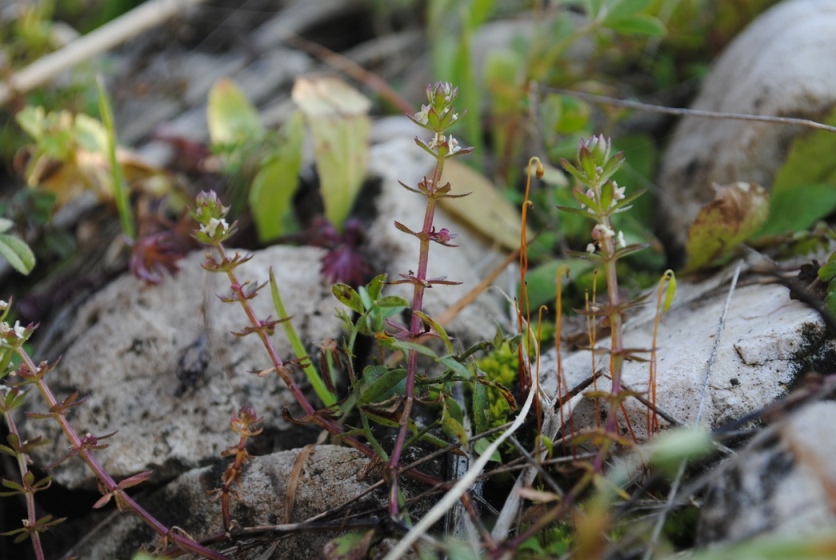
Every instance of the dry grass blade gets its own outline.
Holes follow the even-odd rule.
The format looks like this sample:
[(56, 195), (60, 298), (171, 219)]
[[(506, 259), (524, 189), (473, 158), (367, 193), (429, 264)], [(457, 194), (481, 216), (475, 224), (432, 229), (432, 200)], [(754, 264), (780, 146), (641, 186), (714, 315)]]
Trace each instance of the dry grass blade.
[(540, 86), (540, 90), (573, 97), (594, 103), (639, 110), (679, 116), (728, 120), (741, 120), (763, 122), (775, 124), (799, 125), (804, 127), (818, 129), (836, 133), (836, 127), (808, 119), (789, 117), (779, 117), (775, 116), (720, 112), (703, 110), (668, 107), (640, 102), (619, 99), (611, 97), (564, 89)]
[(57, 74), (108, 50), (157, 25), (179, 13), (192, 5), (197, 5), (205, 0), (150, 0), (103, 26), (71, 42), (61, 49), (43, 57), (11, 76), (6, 84), (0, 84), (0, 105), (4, 105), (16, 94), (26, 93), (54, 78)]
[[(698, 410), (695, 424), (699, 424), (702, 416), (710, 382), (712, 370), (716, 357), (732, 297), (736, 288), (743, 261), (739, 260), (737, 264), (725, 302), (722, 314), (718, 323), (714, 343), (706, 367), (706, 371)], [(687, 461), (683, 460), (680, 464), (675, 477), (672, 482), (670, 490), (664, 507), (658, 517), (644, 555), (644, 560), (650, 560), (660, 536), (668, 512), (672, 509), (685, 469)]]
[(536, 387), (533, 385), (524, 404), (513, 424), (496, 439), (480, 456), (466, 473), (418, 523), (398, 543), (387, 555), (383, 560), (396, 560), (402, 558), (413, 544), (420, 538), (425, 535), (426, 531), (450, 509), (472, 485), (477, 479), (493, 455), (507, 438), (511, 436), (523, 423), (530, 409), (535, 397)]

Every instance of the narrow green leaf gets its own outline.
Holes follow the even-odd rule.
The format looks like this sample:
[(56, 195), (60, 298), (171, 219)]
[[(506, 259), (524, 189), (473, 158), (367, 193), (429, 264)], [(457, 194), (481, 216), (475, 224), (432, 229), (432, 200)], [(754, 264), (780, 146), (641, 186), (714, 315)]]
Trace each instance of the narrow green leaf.
[(367, 290), (372, 300), (376, 300), (379, 296), (381, 292), (383, 287), (386, 283), (388, 277), (387, 274), (380, 274), (373, 278), (368, 285)]
[(489, 429), (488, 416), (488, 412), (490, 404), (487, 388), (481, 383), (477, 381), (473, 384), (472, 395), (472, 416), (474, 425), (477, 433), (481, 433)]
[(31, 272), (35, 265), (35, 256), (31, 250), (25, 242), (11, 235), (4, 233), (0, 235), (0, 256), (4, 257), (14, 269), (22, 274), (27, 275)]
[[(482, 455), (486, 452), (492, 441), (487, 438), (481, 438), (473, 443), (473, 449), (477, 454)], [(501, 463), (501, 455), (499, 450), (495, 450), (491, 456), (490, 461)]]
[(389, 296), (384, 296), (379, 298), (375, 301), (375, 305), (380, 308), (405, 308), (409, 307), (409, 303), (405, 298), (398, 296), (391, 295)]
[(670, 308), (674, 299), (676, 291), (677, 283), (675, 274), (672, 270), (668, 270), (665, 274), (667, 278), (668, 283), (666, 288), (664, 301), (663, 304), (663, 312), (667, 312)]
[(390, 398), (395, 395), (403, 394), (405, 387), (405, 379), (407, 373), (405, 369), (396, 369), (394, 370), (388, 370), (368, 385), (362, 389), (358, 401), (359, 405), (363, 405), (382, 402)]
[(453, 353), (453, 346), (451, 341), (443, 326), (426, 314), (417, 310), (415, 313), (425, 324), (429, 325), (436, 334), (437, 333), (444, 343), (448, 353)]

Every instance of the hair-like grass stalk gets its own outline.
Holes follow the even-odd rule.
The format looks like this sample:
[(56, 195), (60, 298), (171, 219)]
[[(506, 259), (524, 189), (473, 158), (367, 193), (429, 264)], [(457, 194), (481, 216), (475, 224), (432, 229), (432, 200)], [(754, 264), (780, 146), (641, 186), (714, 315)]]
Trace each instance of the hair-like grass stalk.
[[(442, 198), (455, 198), (464, 196), (449, 193), (452, 189), (451, 183), (441, 184), (443, 170), (446, 159), (471, 152), (473, 148), (462, 148), (453, 136), (444, 133), (460, 118), (452, 107), (459, 90), (448, 83), (438, 82), (435, 86), (429, 85), (426, 91), (429, 104), (422, 106), (421, 111), (410, 117), (417, 125), (433, 133), (433, 137), (427, 143), (416, 137), (416, 144), (436, 159), (436, 164), (431, 179), (424, 178), (415, 189), (400, 183), (408, 191), (424, 196), (426, 200), (422, 229), (416, 233), (401, 223), (394, 222), (397, 229), (419, 239), (419, 251), (418, 266), (415, 273), (411, 272), (392, 284), (407, 283), (413, 285), (410, 326), (407, 330), (398, 335), (416, 343), (424, 333), (423, 300), (425, 290), (435, 285), (451, 285), (456, 283), (439, 278), (427, 279), (430, 243), (434, 242), (444, 246), (455, 247), (449, 243), (455, 236), (445, 228), (437, 231), (433, 223), (438, 200)], [(399, 515), (398, 469), (408, 430), (414, 398), (418, 351), (410, 349), (407, 356), (407, 371), (404, 396), (404, 404), (400, 421), (400, 428), (389, 460), (389, 475), (392, 486), (389, 501), (389, 512), (394, 518)]]
[[(130, 510), (167, 542), (171, 542), (181, 550), (214, 560), (226, 560), (225, 556), (203, 546), (176, 530), (168, 528), (143, 508), (125, 491), (141, 483), (150, 477), (151, 471), (142, 472), (127, 478), (117, 483), (96, 458), (92, 451), (103, 448), (102, 441), (114, 435), (116, 432), (97, 437), (91, 434), (80, 436), (69, 422), (66, 415), (68, 410), (81, 404), (78, 393), (73, 393), (60, 403), (45, 381), (45, 377), (54, 367), (44, 363), (36, 365), (24, 348), (24, 344), (34, 330), (35, 326), (31, 325), (24, 328), (16, 324), (13, 328), (2, 321), (0, 328), (3, 348), (17, 354), (21, 362), (15, 373), (21, 379), (20, 384), (34, 385), (47, 405), (48, 413), (32, 414), (36, 418), (51, 418), (58, 423), (71, 446), (69, 456), (78, 456), (84, 461), (97, 478), (104, 495), (95, 503), (94, 508), (101, 508), (113, 499), (120, 511)], [(25, 527), (30, 534), (46, 528), (36, 522), (35, 526)]]
[(656, 387), (657, 359), (657, 337), (659, 325), (662, 315), (669, 310), (676, 292), (676, 279), (674, 271), (668, 269), (662, 276), (659, 281), (657, 293), (656, 312), (653, 331), (649, 370), (648, 389), (650, 406), (647, 412), (647, 437), (651, 438), (659, 429), (656, 401), (657, 394)]
[[(334, 393), (323, 380), (307, 353), (303, 343), (300, 339), (286, 311), (272, 268), (269, 273), (272, 301), (279, 318), (282, 322), (282, 326), (294, 352), (302, 365), (303, 370), (309, 382), (320, 399), (327, 408), (333, 406), (337, 400)], [(330, 375), (330, 371), (326, 371), (325, 375)]]
[(107, 155), (111, 171), (114, 193), (114, 197), (123, 232), (132, 242), (136, 240), (136, 229), (130, 205), (127, 185), (116, 155), (117, 149), (117, 138), (111, 105), (102, 76), (98, 74), (97, 83), (99, 98), (99, 107), (103, 124), (107, 133)]

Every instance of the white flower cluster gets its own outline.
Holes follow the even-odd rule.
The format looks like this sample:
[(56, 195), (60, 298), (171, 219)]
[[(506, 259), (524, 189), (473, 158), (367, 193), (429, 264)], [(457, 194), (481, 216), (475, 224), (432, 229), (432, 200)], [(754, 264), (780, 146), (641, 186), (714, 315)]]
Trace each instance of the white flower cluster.
[(622, 248), (626, 246), (626, 242), (624, 236), (623, 231), (616, 231), (609, 227), (603, 224), (598, 224), (593, 227), (592, 236), (595, 241), (592, 242), (587, 245), (586, 250), (589, 253), (595, 253), (597, 249), (601, 247), (601, 241), (607, 239), (615, 237), (616, 248)]
[(23, 339), (25, 336), (25, 327), (21, 326), (19, 321), (15, 321), (14, 327), (10, 327), (8, 323), (4, 321), (5, 322), (0, 322), (0, 335), (5, 335), (13, 331), (15, 336), (18, 339)]
[(225, 219), (220, 219), (212, 217), (209, 221), (209, 223), (200, 226), (200, 232), (204, 233), (210, 237), (214, 237), (216, 232), (219, 227), (222, 233), (224, 233), (229, 229), (229, 225)]
[(453, 154), (459, 152), (461, 149), (457, 140), (451, 135), (448, 137), (443, 134), (436, 132), (434, 136), (427, 145), (431, 149), (437, 149), (441, 144), (447, 143), (449, 154)]

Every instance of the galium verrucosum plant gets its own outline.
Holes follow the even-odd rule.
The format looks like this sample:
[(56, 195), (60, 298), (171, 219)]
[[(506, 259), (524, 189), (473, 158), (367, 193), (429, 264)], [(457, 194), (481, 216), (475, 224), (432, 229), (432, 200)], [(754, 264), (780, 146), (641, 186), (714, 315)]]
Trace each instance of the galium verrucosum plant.
[[(22, 389), (27, 385), (35, 388), (47, 405), (47, 413), (29, 413), (30, 417), (38, 419), (53, 419), (59, 424), (70, 445), (69, 454), (54, 464), (76, 457), (84, 461), (97, 478), (102, 496), (92, 507), (100, 508), (113, 501), (120, 511), (129, 511), (141, 519), (160, 536), (162, 548), (172, 545), (181, 551), (190, 552), (209, 559), (226, 560), (225, 556), (203, 546), (177, 529), (165, 526), (134, 500), (126, 491), (148, 479), (153, 471), (140, 472), (117, 483), (95, 457), (94, 451), (108, 447), (103, 441), (113, 436), (115, 432), (98, 436), (91, 434), (79, 435), (67, 419), (67, 411), (84, 403), (77, 391), (59, 402), (44, 379), (54, 366), (43, 362), (36, 364), (23, 346), (35, 329), (35, 325), (21, 326), (18, 321), (12, 326), (5, 321), (10, 305), (0, 300), (0, 377), (4, 382), (0, 387), (4, 396), (0, 401), (0, 408), (10, 432), (5, 445), (0, 445), (0, 452), (16, 457), (21, 475), (21, 484), (3, 479), (2, 485), (11, 491), (6, 494), (24, 495), (27, 508), (27, 518), (23, 520), (23, 527), (3, 534), (15, 536), (16, 543), (28, 538), (32, 541), (36, 559), (41, 560), (45, 558), (39, 534), (63, 520), (46, 517), (36, 518), (34, 494), (49, 486), (49, 477), (36, 481), (32, 472), (28, 470), (28, 453), (34, 446), (46, 443), (38, 438), (28, 441), (22, 437), (15, 424), (12, 411), (22, 406), (26, 392)], [(19, 359), (18, 367), (9, 367), (15, 354)]]
[(230, 429), (239, 435), (239, 440), (237, 444), (221, 452), (222, 457), (234, 457), (233, 461), (227, 468), (222, 477), (222, 487), (212, 492), (216, 498), (220, 500), (224, 527), (224, 531), (230, 531), (233, 526), (230, 510), (230, 501), (235, 492), (233, 485), (239, 485), (245, 464), (253, 458), (249, 453), (246, 446), (249, 439), (260, 434), (264, 430), (260, 426), (262, 419), (258, 417), (254, 409), (249, 406), (244, 406), (239, 410), (238, 415), (234, 416), (230, 422)]
[[(399, 331), (397, 337), (415, 342), (425, 331), (425, 321), (423, 317), (423, 301), (425, 290), (435, 285), (456, 284), (441, 278), (427, 278), (430, 245), (434, 243), (452, 248), (451, 240), (456, 236), (444, 228), (437, 230), (434, 224), (435, 211), (438, 201), (443, 198), (459, 198), (467, 194), (451, 194), (451, 183), (441, 184), (444, 162), (450, 158), (470, 153), (472, 148), (463, 148), (448, 130), (459, 118), (452, 105), (459, 90), (448, 83), (439, 82), (428, 86), (426, 91), (428, 104), (423, 104), (420, 111), (410, 118), (419, 126), (430, 132), (432, 136), (426, 141), (416, 137), (416, 144), (437, 160), (431, 179), (425, 177), (414, 189), (400, 182), (404, 188), (425, 198), (426, 202), (421, 231), (414, 231), (399, 222), (394, 222), (397, 229), (417, 238), (419, 242), (418, 267), (391, 284), (405, 283), (413, 285), (410, 326)], [(403, 407), (398, 435), (390, 457), (389, 474), (392, 485), (389, 504), (392, 517), (398, 516), (398, 471), (401, 455), (406, 438), (412, 408), (415, 396), (415, 383), (418, 366), (418, 351), (412, 348), (407, 355), (407, 372)]]
[[(235, 334), (243, 336), (254, 334), (258, 336), (270, 359), (271, 367), (263, 369), (258, 375), (278, 374), (292, 394), (304, 413), (302, 421), (314, 424), (372, 459), (379, 459), (379, 453), (352, 435), (345, 434), (343, 427), (332, 418), (336, 411), (328, 401), (334, 402), (335, 396), (313, 367), (305, 368), (307, 376), (316, 391), (318, 386), (323, 390), (317, 391), (328, 408), (317, 410), (303, 392), (291, 374), (290, 364), (282, 360), (270, 337), (279, 323), (290, 324), (283, 309), (274, 276), (270, 281), (274, 304), (281, 319), (275, 320), (258, 318), (250, 303), (262, 286), (249, 287), (249, 282), (240, 280), (236, 271), (237, 267), (251, 259), (252, 255), (243, 256), (237, 253), (229, 257), (223, 243), (235, 233), (236, 223), (230, 224), (225, 220), (230, 208), (223, 205), (214, 192), (201, 192), (196, 199), (196, 206), (192, 214), (199, 226), (194, 236), (198, 241), (212, 248), (219, 258), (208, 252), (203, 267), (208, 271), (226, 274), (230, 284), (231, 296), (220, 298), (227, 302), (239, 302), (250, 324)], [(293, 330), (287, 328), (286, 333), (297, 342), (291, 340), (299, 359), (309, 364), (313, 361), (307, 356), (298, 355), (304, 348)], [(434, 485), (438, 483), (436, 479), (413, 469), (408, 474), (415, 479)]]
[(603, 317), (610, 330), (611, 345), (609, 350), (610, 360), (609, 367), (612, 383), (609, 397), (610, 409), (606, 425), (606, 433), (617, 434), (617, 412), (625, 395), (622, 385), (621, 373), (624, 360), (630, 357), (631, 351), (624, 348), (622, 328), (624, 311), (637, 301), (623, 301), (620, 293), (616, 268), (617, 261), (647, 246), (643, 244), (626, 245), (622, 231), (618, 231), (613, 221), (615, 214), (629, 210), (633, 201), (644, 193), (643, 189), (626, 196), (624, 187), (619, 185), (611, 178), (625, 161), (622, 153), (611, 154), (611, 140), (600, 135), (581, 140), (574, 165), (564, 158), (560, 162), (562, 167), (580, 183), (573, 191), (574, 196), (580, 204), (580, 208), (559, 207), (561, 210), (585, 217), (594, 222), (591, 232), (591, 241), (584, 252), (571, 252), (574, 256), (594, 261), (603, 268), (607, 287), (607, 301), (602, 306), (594, 303), (587, 312), (596, 317)]

